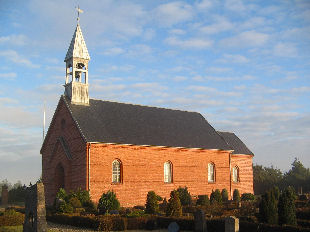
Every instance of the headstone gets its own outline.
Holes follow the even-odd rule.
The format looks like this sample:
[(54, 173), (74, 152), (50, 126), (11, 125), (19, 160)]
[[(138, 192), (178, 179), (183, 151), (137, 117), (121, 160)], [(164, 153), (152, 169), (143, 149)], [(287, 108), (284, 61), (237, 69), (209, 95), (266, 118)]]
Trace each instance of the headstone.
[(48, 231), (46, 219), (45, 199), (44, 192), (44, 187), (43, 183), (39, 183), (27, 188), (26, 198), (25, 209), (25, 217), (23, 229), (23, 232), (46, 232)]
[(194, 213), (195, 228), (195, 232), (206, 232), (207, 230), (205, 214), (203, 210), (199, 209)]
[(225, 220), (225, 232), (239, 232), (239, 219), (233, 216), (229, 216), (231, 217), (226, 217)]
[(168, 227), (168, 231), (171, 232), (179, 232), (180, 229), (179, 225), (175, 222), (171, 222)]
[(1, 203), (3, 206), (4, 206), (8, 205), (8, 186), (4, 185), (2, 187)]

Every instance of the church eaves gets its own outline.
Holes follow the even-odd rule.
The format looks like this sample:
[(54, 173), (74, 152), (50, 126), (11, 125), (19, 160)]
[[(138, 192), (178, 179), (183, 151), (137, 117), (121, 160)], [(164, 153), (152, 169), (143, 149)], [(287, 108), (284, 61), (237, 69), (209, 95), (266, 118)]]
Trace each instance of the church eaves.
[(80, 27), (78, 23), (75, 31), (68, 50), (64, 61), (74, 57), (76, 58), (80, 58), (88, 60), (90, 60), (90, 58), (86, 44), (82, 34), (81, 28)]

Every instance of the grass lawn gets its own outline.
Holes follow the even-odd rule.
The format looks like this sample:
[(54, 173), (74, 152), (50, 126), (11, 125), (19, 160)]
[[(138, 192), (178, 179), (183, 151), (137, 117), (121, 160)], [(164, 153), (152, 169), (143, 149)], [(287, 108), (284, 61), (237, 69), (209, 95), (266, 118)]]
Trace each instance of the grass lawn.
[(21, 225), (19, 226), (4, 226), (0, 227), (0, 232), (22, 232), (23, 230), (23, 226)]

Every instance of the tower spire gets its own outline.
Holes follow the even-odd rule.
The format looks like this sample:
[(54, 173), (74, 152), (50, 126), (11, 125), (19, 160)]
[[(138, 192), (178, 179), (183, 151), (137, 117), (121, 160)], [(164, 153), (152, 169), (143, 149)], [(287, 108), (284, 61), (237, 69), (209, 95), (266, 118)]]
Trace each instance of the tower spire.
[(65, 91), (65, 95), (70, 99), (72, 104), (82, 104), (87, 105), (89, 104), (88, 85), (88, 63), (90, 58), (82, 32), (79, 23), (79, 14), (84, 12), (78, 6), (77, 9), (78, 14), (77, 21), (77, 25), (74, 33), (69, 47), (65, 57), (64, 62), (66, 62), (66, 70)]

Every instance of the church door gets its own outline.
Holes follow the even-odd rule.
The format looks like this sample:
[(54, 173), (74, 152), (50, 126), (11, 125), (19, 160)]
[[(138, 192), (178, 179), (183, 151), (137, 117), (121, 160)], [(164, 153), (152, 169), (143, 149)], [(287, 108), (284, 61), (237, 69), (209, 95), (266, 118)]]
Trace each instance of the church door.
[(60, 163), (56, 166), (55, 173), (55, 181), (54, 181), (56, 193), (58, 192), (60, 188), (65, 188), (65, 171), (61, 163)]

